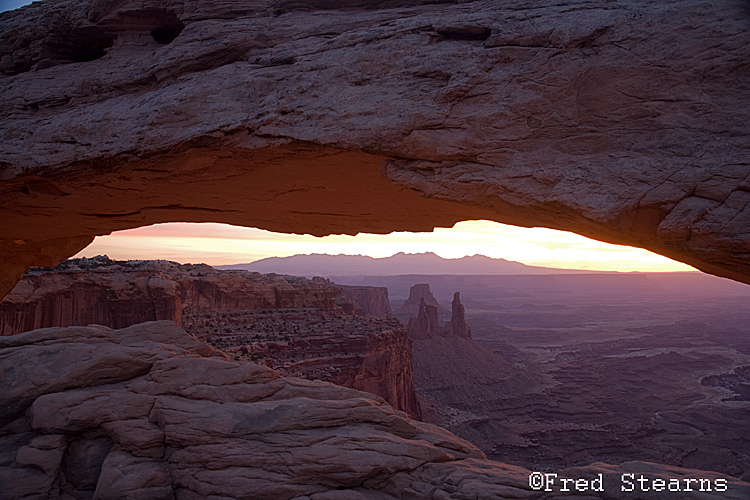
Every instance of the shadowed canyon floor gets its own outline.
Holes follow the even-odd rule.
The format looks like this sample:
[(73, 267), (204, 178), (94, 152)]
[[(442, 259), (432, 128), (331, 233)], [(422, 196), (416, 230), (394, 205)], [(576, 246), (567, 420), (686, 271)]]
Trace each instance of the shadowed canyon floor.
[(409, 283), (430, 283), (437, 299), (447, 307), (454, 291), (460, 290), (473, 340), (452, 338), (414, 341), (414, 377), (426, 421), (439, 423), (483, 449), (491, 458), (528, 467), (560, 468), (599, 460), (617, 463), (631, 458), (717, 471), (750, 479), (750, 402), (747, 389), (750, 364), (750, 288), (701, 274), (681, 274), (530, 276), (413, 276), (365, 278), (364, 283), (390, 286), (394, 308), (406, 298)]

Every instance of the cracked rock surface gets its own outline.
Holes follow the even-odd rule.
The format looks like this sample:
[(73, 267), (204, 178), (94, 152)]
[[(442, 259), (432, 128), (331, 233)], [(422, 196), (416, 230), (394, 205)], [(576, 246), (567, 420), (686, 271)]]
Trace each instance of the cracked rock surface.
[(647, 248), (710, 272), (748, 282), (750, 238), (750, 64), (750, 11), (741, 0), (567, 1), (428, 3), (417, 0), (262, 1), (47, 0), (0, 16), (0, 180), (0, 246), (5, 262), (3, 292), (32, 264), (47, 265), (75, 253), (96, 235), (166, 221), (218, 221), (281, 231), (317, 234), (422, 230), (477, 218), (564, 229), (602, 240)]
[[(437, 499), (558, 498), (529, 488), (529, 470), (486, 460), (481, 450), (438, 427), (412, 420), (374, 395), (321, 382), (281, 377), (271, 369), (251, 363), (232, 363), (167, 320), (115, 330), (99, 326), (40, 329), (0, 339), (0, 494), (1, 499), (206, 499), (235, 498), (272, 499)], [(619, 476), (626, 472), (669, 478), (697, 477), (726, 480), (726, 492), (699, 493), (695, 498), (741, 499), (750, 496), (750, 484), (709, 472), (632, 462), (617, 466), (598, 464), (560, 471), (561, 477), (604, 478), (605, 491), (580, 498), (635, 498), (619, 492)], [(636, 498), (674, 498), (669, 493), (641, 495)]]

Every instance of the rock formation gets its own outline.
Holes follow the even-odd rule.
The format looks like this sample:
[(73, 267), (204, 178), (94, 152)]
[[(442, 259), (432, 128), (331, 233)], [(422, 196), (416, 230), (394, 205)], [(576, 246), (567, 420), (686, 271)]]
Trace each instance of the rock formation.
[(441, 334), (443, 329), (439, 328), (437, 307), (427, 304), (422, 297), (420, 301), (418, 313), (416, 317), (409, 319), (407, 326), (407, 330), (412, 339), (428, 339)]
[(383, 398), (396, 408), (409, 414), (412, 418), (421, 419), (421, 412), (414, 388), (413, 378), (411, 340), (405, 328), (395, 319), (386, 320), (305, 310), (267, 310), (259, 312), (235, 312), (227, 314), (208, 313), (186, 314), (183, 319), (185, 330), (226, 352), (234, 361), (245, 360), (261, 362), (285, 375), (332, 382), (339, 385), (373, 393)]
[[(209, 498), (322, 499), (469, 498), (549, 498), (551, 494), (529, 488), (529, 470), (488, 461), (477, 448), (437, 427), (411, 420), (373, 395), (320, 382), (284, 377), (261, 365), (228, 362), (222, 354), (197, 341), (171, 322), (160, 321), (114, 330), (99, 326), (42, 329), (0, 339), (0, 445), (0, 499), (58, 499), (179, 498), (188, 500)], [(705, 478), (712, 489), (699, 498), (741, 500), (750, 496), (750, 484), (719, 474), (632, 461), (617, 467), (600, 463), (558, 471), (559, 477), (595, 479), (602, 473), (603, 492), (590, 492), (589, 498), (672, 498), (664, 494), (620, 493), (621, 474), (657, 478), (674, 478), (684, 490), (687, 478)]]
[(224, 222), (279, 231), (316, 234), (426, 230), (468, 219), (489, 219), (518, 225), (556, 227), (611, 242), (647, 248), (710, 272), (747, 282), (750, 204), (748, 135), (750, 91), (750, 35), (746, 4), (735, 0), (584, 2), (503, 4), (490, 0), (450, 3), (409, 0), (342, 2), (131, 0), (58, 0), (40, 2), (0, 15), (0, 133), (4, 141), (0, 157), (0, 251), (4, 261), (1, 294), (6, 294), (28, 266), (54, 264), (88, 244), (95, 235), (166, 221)]
[(218, 271), (206, 265), (182, 265), (167, 261), (112, 261), (103, 255), (92, 259), (72, 259), (55, 269), (37, 269), (27, 275), (0, 304), (0, 331), (4, 336), (32, 329), (55, 326), (80, 326), (90, 324), (99, 324), (114, 328), (121, 328), (146, 321), (166, 319), (182, 324), (183, 309), (191, 314), (288, 308), (309, 308), (328, 312), (341, 311), (336, 304), (336, 298), (342, 295), (341, 289), (332, 284), (318, 283), (301, 278), (243, 272), (228, 272)]
[(409, 290), (409, 296), (401, 307), (396, 310), (394, 315), (404, 323), (408, 323), (409, 319), (417, 316), (421, 308), (421, 302), (424, 301), (426, 305), (436, 308), (436, 313), (440, 319), (447, 319), (450, 314), (448, 310), (438, 303), (431, 291), (428, 283), (419, 283), (412, 286)]
[[(731, 0), (530, 2), (503, 4), (489, 0), (448, 4), (409, 0), (337, 2), (134, 0), (46, 0), (0, 16), (0, 134), (4, 143), (0, 155), (0, 295), (6, 295), (29, 266), (53, 265), (87, 245), (97, 234), (168, 221), (224, 222), (272, 230), (316, 234), (425, 230), (472, 218), (565, 229), (606, 241), (644, 247), (716, 274), (750, 283), (750, 206), (748, 134), (750, 125), (750, 34), (746, 4)], [(369, 396), (304, 382), (277, 381), (273, 372), (191, 354), (157, 332), (111, 331), (100, 328), (72, 328), (63, 333), (47, 330), (3, 338), (2, 437), (2, 495), (14, 497), (92, 496), (117, 499), (135, 491), (142, 497), (340, 497), (342, 487), (364, 497), (466, 498), (493, 497), (550, 498), (548, 493), (528, 491), (528, 471), (470, 459), (477, 450), (433, 428), (408, 421)], [(574, 477), (642, 471), (652, 476), (716, 475), (643, 464), (597, 465), (566, 472)], [(748, 498), (748, 485), (731, 480), (720, 498)], [(618, 493), (591, 493), (608, 499)]]
[(452, 303), (452, 309), (451, 320), (445, 327), (446, 335), (448, 336), (453, 335), (465, 338), (471, 338), (471, 330), (465, 321), (465, 310), (460, 300), (460, 293), (455, 291)]
[[(116, 261), (101, 256), (91, 259), (71, 259), (56, 269), (36, 270), (26, 275), (0, 304), (0, 334), (9, 335), (42, 327), (100, 325), (119, 329), (150, 320), (171, 320), (199, 338), (220, 346), (237, 360), (260, 360), (284, 374), (333, 382), (340, 385), (374, 393), (415, 418), (421, 418), (421, 413), (414, 389), (411, 362), (411, 342), (405, 329), (397, 320), (376, 319), (350, 314), (363, 310), (346, 296), (342, 287), (321, 278), (312, 280), (290, 276), (266, 275), (244, 271), (218, 271), (207, 265), (183, 265), (166, 261)], [(350, 293), (366, 308), (379, 314), (389, 312), (386, 288), (351, 287)]]
[[(483, 410), (488, 404), (502, 398), (506, 393), (522, 394), (540, 387), (542, 379), (533, 373), (519, 369), (506, 359), (482, 347), (471, 338), (471, 328), (466, 324), (464, 306), (460, 303), (460, 292), (454, 292), (451, 320), (443, 328), (438, 325), (436, 307), (429, 305), (422, 298), (417, 316), (409, 320), (407, 330), (412, 340), (414, 383), (425, 421), (443, 426), (451, 431), (467, 435), (485, 448), (489, 447), (481, 434), (473, 429), (489, 422), (483, 414)], [(494, 437), (502, 433), (495, 432)]]
[[(465, 321), (465, 313), (464, 306), (461, 304), (459, 292), (455, 292), (452, 304), (452, 313), (449, 321), (444, 327), (440, 327), (438, 321), (438, 307), (428, 304), (424, 297), (420, 297), (419, 309), (416, 316), (408, 320), (407, 330), (411, 338), (415, 340), (424, 340), (436, 337), (451, 337), (456, 336), (469, 339), (471, 338), (471, 330)], [(414, 285), (410, 291), (414, 293), (418, 286), (419, 293), (424, 293), (432, 297), (432, 295), (429, 289), (429, 285)], [(412, 300), (411, 294), (407, 304)], [(433, 296), (432, 300), (437, 304)]]
[(374, 318), (385, 319), (391, 317), (392, 313), (388, 296), (388, 290), (386, 287), (354, 286), (340, 286), (343, 292), (343, 296), (345, 297), (356, 306), (358, 311), (361, 311), (361, 315)]
[(0, 335), (10, 335), (43, 327), (97, 324), (115, 328), (121, 328), (146, 321), (159, 320), (171, 320), (181, 325), (182, 309), (180, 287), (174, 279), (154, 269), (134, 269), (129, 272), (98, 272), (92, 275), (84, 271), (57, 273), (29, 272), (0, 303)]

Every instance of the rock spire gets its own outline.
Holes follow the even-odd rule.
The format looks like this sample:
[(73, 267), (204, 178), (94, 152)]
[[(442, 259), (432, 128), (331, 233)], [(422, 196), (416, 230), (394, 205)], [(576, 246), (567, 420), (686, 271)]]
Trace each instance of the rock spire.
[[(455, 291), (452, 306), (452, 313), (450, 321), (443, 327), (440, 327), (438, 321), (438, 310), (436, 306), (428, 304), (424, 298), (420, 298), (419, 308), (417, 316), (408, 320), (407, 330), (411, 338), (415, 340), (422, 340), (432, 338), (437, 336), (444, 337), (456, 336), (466, 338), (471, 338), (471, 332), (470, 328), (465, 321), (465, 310), (460, 300), (460, 293)], [(432, 296), (428, 285), (424, 285), (429, 296)]]

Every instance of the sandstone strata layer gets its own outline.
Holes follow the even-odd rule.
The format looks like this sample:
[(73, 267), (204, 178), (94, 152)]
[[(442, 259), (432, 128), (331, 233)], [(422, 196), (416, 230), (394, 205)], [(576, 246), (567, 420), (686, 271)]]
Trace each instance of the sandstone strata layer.
[(103, 255), (90, 259), (72, 259), (53, 269), (36, 269), (26, 275), (0, 304), (0, 334), (9, 335), (33, 329), (55, 326), (82, 326), (90, 324), (99, 324), (113, 328), (120, 328), (147, 321), (167, 319), (182, 325), (183, 314), (202, 314), (292, 308), (305, 308), (326, 312), (343, 312), (336, 302), (346, 302), (340, 287), (324, 282), (316, 282), (302, 278), (237, 271), (229, 272), (216, 270), (204, 264), (180, 264), (168, 261), (112, 261)]
[(391, 317), (392, 313), (388, 297), (388, 289), (384, 287), (356, 286), (340, 286), (345, 297), (356, 306), (356, 312), (361, 311), (361, 315), (374, 318), (385, 319)]
[(409, 0), (342, 2), (131, 0), (60, 0), (39, 2), (0, 16), (0, 135), (4, 144), (0, 156), (0, 249), (4, 263), (1, 293), (6, 293), (29, 265), (50, 265), (86, 245), (94, 235), (165, 221), (216, 221), (281, 231), (317, 234), (422, 230), (471, 218), (564, 229), (607, 241), (644, 247), (721, 275), (750, 282), (747, 254), (750, 243), (750, 128), (750, 35), (747, 5), (739, 0), (649, 0), (505, 3), (485, 0), (454, 4)]
[(0, 335), (10, 335), (42, 327), (99, 325), (120, 328), (151, 320), (172, 320), (192, 334), (224, 349), (237, 360), (259, 360), (285, 374), (328, 381), (376, 394), (414, 418), (420, 418), (421, 414), (414, 389), (411, 361), (411, 340), (399, 321), (365, 317), (365, 310), (385, 317), (390, 313), (386, 288), (342, 287), (321, 278), (311, 280), (291, 276), (265, 275), (244, 271), (218, 271), (207, 265), (182, 265), (167, 261), (114, 261), (101, 256), (91, 259), (71, 259), (55, 269), (37, 269), (26, 275), (0, 304)]
[(185, 315), (183, 325), (187, 331), (223, 350), (235, 361), (247, 360), (260, 362), (284, 375), (327, 381), (343, 386), (373, 393), (383, 398), (394, 407), (407, 413), (413, 418), (421, 419), (421, 411), (414, 388), (412, 364), (411, 338), (397, 319), (381, 320), (359, 316), (307, 310), (266, 310), (261, 312), (203, 313)]
[[(486, 460), (477, 448), (437, 427), (411, 420), (373, 395), (320, 382), (283, 377), (263, 366), (229, 361), (170, 322), (161, 321), (115, 330), (102, 327), (73, 327), (36, 330), (0, 340), (0, 470), (0, 499), (124, 498), (181, 499), (229, 498), (298, 499), (431, 499), (550, 498), (550, 494), (529, 489), (530, 471)], [(708, 472), (633, 462), (617, 466), (598, 464), (559, 471), (560, 476), (593, 479), (603, 474), (605, 491), (593, 493), (586, 498), (674, 498), (673, 492), (630, 495), (618, 491), (621, 473), (663, 478), (693, 478), (726, 480), (727, 492), (700, 493), (696, 498), (744, 499), (750, 495), (750, 484)]]

